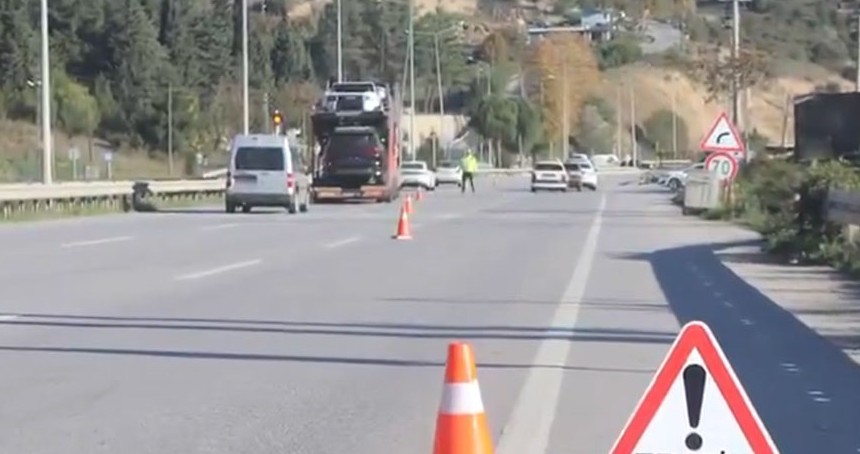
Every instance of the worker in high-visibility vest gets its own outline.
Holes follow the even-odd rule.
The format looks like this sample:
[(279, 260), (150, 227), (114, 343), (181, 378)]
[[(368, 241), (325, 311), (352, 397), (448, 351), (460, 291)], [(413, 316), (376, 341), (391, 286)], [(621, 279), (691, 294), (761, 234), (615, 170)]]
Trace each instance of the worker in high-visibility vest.
[(461, 160), (461, 167), (463, 172), (461, 186), (461, 192), (464, 193), (466, 189), (466, 182), (469, 182), (472, 192), (475, 193), (474, 179), (474, 175), (477, 171), (478, 167), (478, 162), (470, 148)]

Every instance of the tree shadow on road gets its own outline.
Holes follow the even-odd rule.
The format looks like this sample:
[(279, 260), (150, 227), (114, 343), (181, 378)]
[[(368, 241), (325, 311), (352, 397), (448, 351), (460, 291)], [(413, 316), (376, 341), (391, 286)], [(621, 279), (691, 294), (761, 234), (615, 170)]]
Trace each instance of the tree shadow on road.
[(571, 329), (519, 326), (438, 325), (397, 323), (368, 323), (297, 321), (232, 320), (173, 318), (113, 317), (45, 314), (18, 314), (20, 318), (0, 322), (0, 326), (24, 326), (102, 330), (134, 329), (176, 331), (202, 331), (259, 334), (400, 338), (409, 339), (519, 340), (536, 341), (551, 339), (587, 342), (671, 343), (674, 334), (666, 332), (579, 328)]
[[(672, 341), (673, 333), (611, 329), (553, 329), (539, 326), (443, 325), (395, 323), (352, 323), (231, 319), (92, 316), (65, 314), (16, 314), (21, 318), (0, 322), (3, 327), (24, 326), (61, 329), (106, 330), (198, 331), (287, 336), (304, 335), (353, 337), (373, 337), (411, 339), (538, 341), (549, 339), (566, 340), (576, 343), (589, 342), (654, 343), (668, 344)], [(444, 362), (386, 357), (331, 356), (236, 352), (200, 351), (176, 349), (117, 348), (97, 347), (0, 345), (0, 352), (149, 357), (175, 359), (239, 361), (312, 363), (404, 367), (443, 367)], [(651, 373), (651, 371), (622, 368), (606, 369), (595, 367), (481, 362), (479, 367), (491, 369), (514, 369), (547, 368), (596, 372), (635, 373)], [(283, 345), (298, 345), (299, 341), (291, 342), (285, 336), (277, 341)]]
[[(704, 321), (711, 327), (765, 423), (783, 452), (853, 452), (860, 444), (860, 431), (856, 430), (860, 415), (860, 367), (839, 348), (847, 343), (860, 343), (860, 333), (849, 341), (824, 338), (727, 268), (715, 252), (725, 249), (756, 244), (749, 241), (726, 243), (703, 244), (660, 250), (651, 253), (631, 255), (626, 258), (649, 261), (672, 310), (681, 324), (694, 320)], [(826, 404), (815, 401), (807, 394), (813, 390), (823, 391), (831, 400)], [(785, 365), (790, 363), (800, 368), (799, 372), (788, 371)], [(754, 260), (753, 255), (733, 258), (736, 260)]]

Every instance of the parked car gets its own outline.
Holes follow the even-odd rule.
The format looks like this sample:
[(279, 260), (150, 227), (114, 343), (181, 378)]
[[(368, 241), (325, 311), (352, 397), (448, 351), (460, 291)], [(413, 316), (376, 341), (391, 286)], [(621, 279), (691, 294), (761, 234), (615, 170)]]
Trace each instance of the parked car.
[(692, 171), (704, 169), (704, 163), (697, 163), (683, 169), (670, 171), (660, 177), (657, 183), (667, 187), (674, 192), (677, 191), (685, 185), (688, 174)]
[(532, 172), (531, 191), (536, 192), (539, 190), (553, 190), (565, 192), (568, 190), (569, 179), (568, 174), (562, 162), (555, 160), (549, 161), (540, 161), (535, 164)]
[(421, 187), (432, 192), (438, 186), (435, 173), (429, 168), (426, 162), (422, 161), (409, 161), (401, 163), (400, 174), (400, 178), (401, 186)]

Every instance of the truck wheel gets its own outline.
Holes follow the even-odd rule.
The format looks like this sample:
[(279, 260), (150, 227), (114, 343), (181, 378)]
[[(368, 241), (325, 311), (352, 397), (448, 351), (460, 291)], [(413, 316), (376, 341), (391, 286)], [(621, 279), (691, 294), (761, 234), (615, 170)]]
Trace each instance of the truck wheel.
[(225, 205), (225, 209), (226, 213), (231, 213), (231, 214), (236, 212), (236, 207), (235, 203), (230, 202), (226, 202)]
[(243, 204), (241, 209), (243, 213), (250, 213), (252, 209), (252, 206), (247, 204)]

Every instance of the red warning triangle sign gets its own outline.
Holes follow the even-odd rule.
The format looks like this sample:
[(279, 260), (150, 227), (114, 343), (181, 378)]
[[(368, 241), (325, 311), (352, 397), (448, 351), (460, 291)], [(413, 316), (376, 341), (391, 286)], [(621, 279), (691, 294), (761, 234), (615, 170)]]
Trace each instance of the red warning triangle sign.
[(612, 449), (610, 454), (669, 453), (700, 452), (721, 453), (779, 454), (778, 450), (751, 403), (709, 327), (702, 322), (693, 321), (683, 327), (658, 371)]
[(742, 137), (736, 127), (730, 120), (724, 111), (715, 120), (708, 133), (702, 140), (700, 144), (700, 150), (705, 151), (743, 152), (745, 148)]

